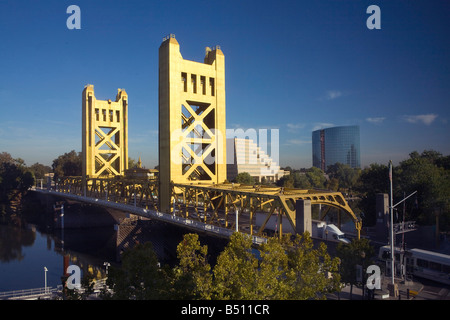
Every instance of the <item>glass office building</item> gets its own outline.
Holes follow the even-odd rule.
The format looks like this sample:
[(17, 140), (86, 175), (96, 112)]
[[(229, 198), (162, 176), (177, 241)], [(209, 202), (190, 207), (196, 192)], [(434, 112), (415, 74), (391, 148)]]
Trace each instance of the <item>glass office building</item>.
[(313, 165), (325, 171), (329, 166), (339, 162), (339, 163), (346, 164), (353, 168), (360, 168), (360, 133), (359, 126), (340, 126), (317, 130), (312, 132), (312, 143)]

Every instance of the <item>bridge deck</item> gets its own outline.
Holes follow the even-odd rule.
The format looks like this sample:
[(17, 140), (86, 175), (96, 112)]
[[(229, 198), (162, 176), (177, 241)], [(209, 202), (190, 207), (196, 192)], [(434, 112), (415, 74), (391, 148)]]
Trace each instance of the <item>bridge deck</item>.
[[(195, 231), (204, 232), (211, 235), (229, 238), (234, 232), (234, 230), (202, 222), (192, 219), (186, 218), (172, 214), (163, 213), (158, 211), (127, 204), (119, 203), (96, 198), (81, 196), (79, 195), (38, 188), (33, 188), (32, 191), (65, 198), (77, 201), (119, 210), (143, 217), (149, 218), (184, 227)], [(266, 238), (254, 235), (252, 235), (252, 242), (257, 245), (267, 242)]]

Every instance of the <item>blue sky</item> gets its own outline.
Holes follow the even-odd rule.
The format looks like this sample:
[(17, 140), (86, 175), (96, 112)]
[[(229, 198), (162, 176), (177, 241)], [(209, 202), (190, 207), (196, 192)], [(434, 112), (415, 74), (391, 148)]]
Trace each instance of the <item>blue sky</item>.
[[(129, 156), (136, 159), (141, 156), (144, 166), (154, 167), (158, 160), (158, 49), (164, 36), (173, 33), (180, 44), (181, 53), (185, 59), (203, 61), (205, 47), (220, 45), (226, 60), (227, 128), (279, 129), (280, 164), (297, 168), (312, 167), (311, 132), (319, 128), (342, 125), (359, 125), (361, 134), (361, 160), (363, 167), (375, 162), (387, 164), (390, 159), (396, 163), (407, 158), (410, 152), (434, 149), (446, 155), (450, 154), (450, 1), (353, 0), (343, 1), (252, 1), (248, 0), (206, 1), (84, 1), (80, 0), (10, 1), (1, 0), (0, 5), (0, 149), (25, 160), (28, 165), (38, 162), (51, 165), (53, 159), (70, 150), (81, 151), (81, 95), (85, 84), (94, 84), (96, 99), (114, 99), (118, 88), (125, 88), (129, 97)], [(67, 7), (73, 3), (81, 8), (81, 30), (70, 30), (66, 27)], [(381, 30), (368, 30), (366, 8), (374, 3), (381, 9)]]

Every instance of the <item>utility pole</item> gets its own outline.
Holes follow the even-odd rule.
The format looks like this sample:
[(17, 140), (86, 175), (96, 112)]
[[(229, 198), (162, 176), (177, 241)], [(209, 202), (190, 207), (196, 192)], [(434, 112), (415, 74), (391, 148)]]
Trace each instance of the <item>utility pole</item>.
[(391, 261), (391, 283), (394, 287), (394, 273), (395, 275), (394, 268), (395, 264), (394, 263), (394, 259), (395, 255), (394, 250), (394, 241), (393, 220), (393, 196), (392, 175), (392, 160), (390, 160), (389, 165), (389, 170), (390, 190), (390, 241)]

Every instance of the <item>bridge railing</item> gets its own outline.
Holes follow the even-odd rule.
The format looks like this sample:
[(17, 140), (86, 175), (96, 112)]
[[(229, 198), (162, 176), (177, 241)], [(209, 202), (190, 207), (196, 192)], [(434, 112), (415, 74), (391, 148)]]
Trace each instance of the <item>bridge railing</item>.
[[(132, 205), (114, 202), (96, 198), (89, 197), (68, 193), (64, 193), (52, 190), (38, 188), (34, 188), (35, 191), (62, 196), (73, 200), (92, 204), (112, 208), (133, 214), (166, 222), (209, 233), (215, 234), (224, 237), (230, 237), (234, 232), (234, 230), (205, 223), (173, 214), (164, 213), (152, 209), (148, 209)], [(254, 244), (261, 244), (267, 242), (266, 238), (254, 235), (251, 235)]]
[(59, 285), (55, 288), (51, 287), (47, 287), (28, 289), (16, 290), (12, 291), (0, 292), (0, 300), (12, 299), (16, 299), (22, 297), (24, 298), (33, 296), (48, 295), (55, 293), (56, 293), (62, 290), (62, 285)]

